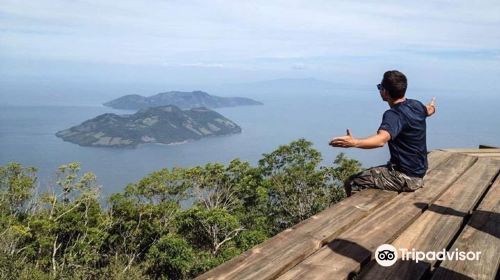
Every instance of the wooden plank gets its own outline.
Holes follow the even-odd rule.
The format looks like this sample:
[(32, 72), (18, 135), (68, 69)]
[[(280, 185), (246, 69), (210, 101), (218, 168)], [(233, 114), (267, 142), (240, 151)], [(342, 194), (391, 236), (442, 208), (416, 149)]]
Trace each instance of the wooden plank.
[[(479, 199), (491, 184), (492, 181), (499, 171), (500, 166), (488, 159), (483, 158), (479, 160), (468, 170), (435, 202), (391, 244), (397, 249), (402, 248), (410, 251), (413, 249), (420, 251), (427, 252), (431, 251), (438, 252), (446, 249), (459, 230), (465, 218), (477, 203)], [(384, 267), (379, 265), (373, 260), (368, 268), (363, 270), (360, 279), (421, 279), (436, 261), (424, 261), (417, 263), (414, 261), (401, 261), (401, 254), (398, 261), (393, 265), (389, 267)]]
[(452, 153), (447, 152), (439, 150), (434, 150), (427, 154), (428, 162), (428, 172), (443, 162), (448, 158), (451, 157)]
[(379, 245), (390, 242), (416, 218), (422, 213), (422, 209), (435, 200), (460, 176), (478, 159), (461, 154), (452, 154), (454, 155), (428, 173), (424, 180), (424, 188), (411, 193), (403, 193), (399, 195), (388, 204), (374, 212), (340, 235), (334, 240), (284, 274), (278, 279), (345, 279), (354, 272), (358, 271), (363, 264), (370, 260), (371, 254)]
[(457, 148), (454, 148), (450, 149), (442, 149), (440, 150), (448, 152), (467, 153), (498, 153), (500, 150), (500, 149), (493, 148), (477, 149), (469, 149)]
[(500, 157), (500, 151), (496, 153), (468, 153), (466, 154), (470, 156), (485, 157)]
[(500, 264), (500, 177), (498, 177), (479, 206), (473, 213), (471, 218), (465, 228), (451, 248), (450, 251), (458, 250), (463, 251), (481, 252), (479, 261), (444, 260), (441, 264), (434, 272), (432, 279), (440, 280), (441, 279), (457, 279), (456, 275), (464, 276), (462, 279), (468, 278), (481, 280), (494, 279), (498, 272), (498, 268)]
[(197, 279), (271, 279), (298, 263), (330, 241), (348, 227), (367, 215), (375, 209), (395, 197), (396, 193), (373, 189), (358, 193), (334, 205), (268, 240), (237, 257), (196, 278)]

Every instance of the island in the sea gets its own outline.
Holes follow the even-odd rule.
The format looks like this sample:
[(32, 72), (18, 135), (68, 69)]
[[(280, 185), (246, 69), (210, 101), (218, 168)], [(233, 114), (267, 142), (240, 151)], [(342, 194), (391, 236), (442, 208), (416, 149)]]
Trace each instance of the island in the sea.
[(128, 115), (120, 115), (109, 113), (101, 115), (86, 121), (79, 125), (57, 132), (56, 135), (64, 140), (83, 146), (104, 147), (135, 147), (139, 144), (148, 143), (158, 143), (167, 144), (180, 143), (191, 140), (197, 140), (204, 137), (241, 133), (241, 129), (237, 124), (218, 113), (204, 107), (187, 110), (182, 110), (176, 106), (169, 105), (167, 106), (153, 107), (140, 110), (134, 114)]
[(174, 105), (182, 109), (187, 109), (199, 107), (213, 108), (230, 107), (248, 105), (262, 105), (262, 103), (249, 98), (239, 97), (224, 97), (214, 96), (202, 91), (185, 92), (179, 91), (170, 91), (161, 93), (147, 97), (139, 95), (126, 95), (103, 104), (103, 105), (117, 109), (133, 110), (151, 107), (170, 105)]

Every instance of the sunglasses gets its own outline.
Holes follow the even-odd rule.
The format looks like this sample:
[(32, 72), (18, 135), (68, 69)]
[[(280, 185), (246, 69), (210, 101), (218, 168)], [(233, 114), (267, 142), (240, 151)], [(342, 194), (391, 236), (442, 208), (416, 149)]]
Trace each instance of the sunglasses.
[(377, 89), (380, 91), (384, 89), (385, 88), (381, 85), (383, 84), (377, 84)]

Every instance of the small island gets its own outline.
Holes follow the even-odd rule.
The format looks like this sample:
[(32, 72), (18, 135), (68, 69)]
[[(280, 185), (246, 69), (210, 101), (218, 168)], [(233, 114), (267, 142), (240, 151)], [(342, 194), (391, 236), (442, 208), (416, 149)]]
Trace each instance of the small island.
[(189, 109), (198, 107), (215, 108), (240, 106), (249, 105), (262, 105), (262, 103), (249, 98), (239, 97), (224, 97), (214, 96), (202, 91), (185, 92), (179, 91), (170, 91), (161, 93), (148, 97), (137, 95), (127, 95), (102, 104), (115, 109), (134, 110), (152, 107), (170, 105), (174, 105), (182, 109)]
[(186, 110), (182, 110), (175, 105), (164, 106), (141, 109), (137, 113), (129, 115), (120, 115), (109, 113), (101, 115), (86, 121), (79, 125), (57, 132), (56, 136), (61, 138), (65, 141), (71, 142), (82, 146), (105, 147), (135, 147), (140, 144), (147, 143), (158, 143), (167, 144), (180, 143), (191, 140), (196, 140), (205, 137), (240, 133), (241, 129), (238, 125), (216, 112), (203, 107)]

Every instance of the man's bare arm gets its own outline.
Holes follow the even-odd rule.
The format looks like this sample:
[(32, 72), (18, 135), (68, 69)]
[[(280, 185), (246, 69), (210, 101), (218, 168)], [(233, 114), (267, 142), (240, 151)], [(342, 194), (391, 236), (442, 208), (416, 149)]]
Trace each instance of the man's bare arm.
[(430, 103), (426, 105), (427, 111), (427, 116), (429, 116), (433, 115), (436, 111), (435, 100), (437, 98), (433, 97)]
[(348, 128), (346, 136), (338, 137), (332, 139), (329, 144), (334, 147), (340, 147), (345, 148), (354, 147), (364, 149), (370, 149), (382, 147), (391, 139), (390, 135), (387, 131), (383, 130), (379, 130), (375, 135), (365, 138), (359, 138), (361, 139), (354, 138), (351, 134)]

